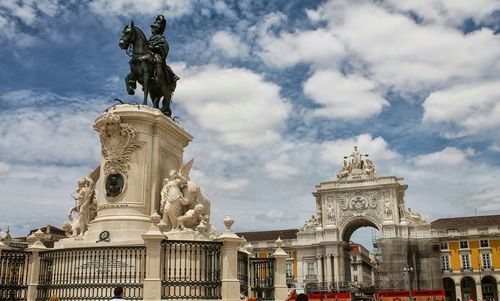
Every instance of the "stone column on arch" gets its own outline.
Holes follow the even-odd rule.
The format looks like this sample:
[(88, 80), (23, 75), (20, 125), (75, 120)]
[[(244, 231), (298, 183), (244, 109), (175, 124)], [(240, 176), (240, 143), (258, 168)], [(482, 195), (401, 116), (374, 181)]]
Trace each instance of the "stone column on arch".
[(332, 264), (332, 255), (331, 253), (327, 253), (326, 256), (326, 277), (325, 282), (329, 282), (332, 283), (333, 281)]
[(322, 256), (318, 255), (316, 256), (317, 260), (317, 278), (319, 283), (324, 282), (323, 273), (323, 272)]
[(303, 257), (297, 257), (297, 282), (300, 287), (302, 287), (304, 283), (303, 262)]
[(334, 276), (334, 281), (338, 283), (340, 280), (341, 282), (340, 275), (339, 259), (339, 255), (338, 254), (334, 254), (333, 256), (333, 260)]

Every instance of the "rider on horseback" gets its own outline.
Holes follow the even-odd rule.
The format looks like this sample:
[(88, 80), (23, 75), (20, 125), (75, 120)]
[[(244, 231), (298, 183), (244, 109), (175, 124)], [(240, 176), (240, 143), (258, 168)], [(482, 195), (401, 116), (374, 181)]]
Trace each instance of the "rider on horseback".
[(149, 49), (153, 52), (154, 70), (154, 80), (157, 84), (161, 84), (161, 79), (165, 80), (170, 87), (173, 92), (175, 89), (176, 82), (179, 78), (166, 63), (167, 55), (168, 57), (169, 47), (168, 42), (163, 34), (165, 30), (166, 26), (166, 18), (162, 15), (158, 15), (155, 21), (151, 26), (151, 30), (152, 34), (148, 42)]

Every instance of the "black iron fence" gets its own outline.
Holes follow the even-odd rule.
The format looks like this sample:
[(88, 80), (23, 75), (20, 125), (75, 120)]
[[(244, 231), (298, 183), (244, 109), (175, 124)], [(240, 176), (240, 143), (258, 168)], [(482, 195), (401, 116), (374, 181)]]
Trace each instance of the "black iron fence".
[(248, 254), (243, 252), (239, 251), (237, 257), (238, 261), (237, 272), (237, 276), (240, 283), (240, 292), (244, 292), (246, 296), (249, 293), (247, 292), (248, 288)]
[(252, 292), (252, 295), (256, 296), (257, 300), (274, 300), (274, 258), (250, 258), (250, 269), (251, 271), (250, 284)]
[(52, 295), (57, 295), (62, 300), (108, 300), (113, 294), (113, 288), (117, 286), (123, 286), (127, 300), (142, 300), (143, 292), (143, 282), (145, 275), (146, 248), (142, 246), (129, 246), (127, 247), (111, 247), (76, 249), (51, 250), (40, 253), (40, 269), (37, 301), (46, 301)]
[(222, 242), (183, 241), (164, 240), (161, 245), (161, 261), (162, 299), (221, 299), (221, 254)]
[(25, 301), (27, 297), (28, 276), (29, 260), (32, 253), (18, 250), (2, 250), (0, 253), (0, 301)]

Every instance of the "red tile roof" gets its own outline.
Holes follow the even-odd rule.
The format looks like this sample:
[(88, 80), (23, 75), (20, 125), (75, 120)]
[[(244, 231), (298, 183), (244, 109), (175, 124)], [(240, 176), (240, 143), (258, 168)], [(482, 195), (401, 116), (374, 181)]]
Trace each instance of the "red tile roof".
[(457, 229), (462, 229), (483, 227), (496, 226), (500, 226), (500, 215), (488, 215), (484, 216), (477, 216), (465, 217), (447, 218), (439, 219), (431, 223), (431, 228), (438, 230)]
[(286, 229), (284, 230), (259, 231), (257, 232), (243, 232), (235, 233), (239, 236), (244, 236), (246, 240), (250, 242), (253, 241), (258, 241), (275, 240), (279, 237), (282, 239), (296, 239), (297, 237), (296, 233), (300, 230), (296, 229)]

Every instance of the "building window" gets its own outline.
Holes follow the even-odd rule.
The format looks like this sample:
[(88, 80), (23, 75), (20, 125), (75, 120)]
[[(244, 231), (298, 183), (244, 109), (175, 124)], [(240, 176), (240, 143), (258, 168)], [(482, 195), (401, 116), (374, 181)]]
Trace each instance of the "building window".
[(357, 265), (353, 265), (352, 267), (353, 271), (357, 271)]
[(307, 273), (308, 277), (306, 278), (316, 278), (315, 267), (315, 263), (313, 262), (308, 262), (307, 265)]
[(357, 261), (357, 257), (358, 256), (354, 255), (352, 257), (352, 262), (356, 262)]
[(440, 249), (443, 250), (447, 250), (449, 249), (448, 244), (448, 242), (441, 242), (440, 245)]
[(358, 276), (353, 276), (353, 280), (354, 282), (358, 282)]
[(489, 241), (487, 240), (480, 240), (480, 246), (481, 248), (485, 248), (489, 247)]
[(468, 241), (460, 241), (460, 249), (467, 249), (468, 247)]
[(491, 263), (491, 257), (490, 253), (482, 253), (481, 256), (482, 261), (482, 265), (483, 269), (490, 269), (492, 268)]
[(462, 267), (463, 270), (470, 270), (470, 258), (468, 254), (466, 255), (461, 255), (461, 259)]
[(291, 263), (286, 263), (285, 267), (286, 273), (286, 278), (292, 278), (293, 268), (293, 264)]
[(442, 270), (445, 271), (450, 271), (450, 263), (449, 256), (441, 256)]

